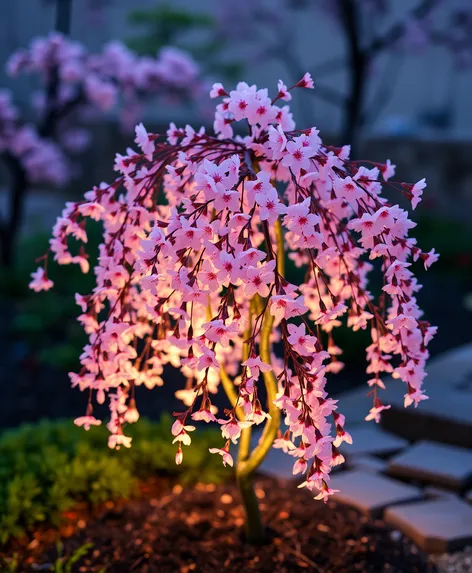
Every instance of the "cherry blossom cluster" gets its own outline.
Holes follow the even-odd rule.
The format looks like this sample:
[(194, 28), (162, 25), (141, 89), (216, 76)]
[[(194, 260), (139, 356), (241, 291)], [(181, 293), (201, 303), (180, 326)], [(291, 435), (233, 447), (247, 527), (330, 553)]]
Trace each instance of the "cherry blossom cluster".
[(142, 104), (150, 98), (164, 96), (169, 100), (179, 100), (185, 97), (194, 98), (201, 88), (198, 67), (189, 55), (173, 47), (164, 47), (156, 57), (140, 57), (117, 41), (105, 46), (101, 53), (91, 55), (83, 45), (54, 32), (48, 36), (33, 39), (29, 47), (13, 54), (8, 61), (7, 70), (10, 76), (16, 77), (22, 74), (34, 74), (40, 77), (42, 88), (33, 94), (32, 103), (36, 116), (41, 119), (36, 126), (21, 121), (19, 112), (11, 103), (11, 95), (6, 91), (0, 92), (0, 152), (7, 152), (18, 160), (31, 183), (51, 183), (62, 186), (73, 174), (74, 168), (67, 155), (77, 153), (89, 145), (90, 136), (85, 126), (102, 114), (118, 107), (122, 125), (129, 129), (133, 127), (142, 113)]
[[(381, 411), (389, 406), (381, 403), (382, 375), (389, 373), (402, 384), (406, 407), (426, 398), (423, 391), (427, 345), (436, 330), (423, 320), (415, 296), (420, 287), (412, 271), (412, 264), (420, 260), (427, 267), (437, 259), (435, 252), (424, 253), (407, 233), (415, 226), (401, 207), (389, 204), (381, 192), (385, 184), (391, 185), (417, 205), (426, 181), (410, 184), (393, 182), (394, 165), (349, 161), (349, 147), (336, 148), (324, 145), (316, 128), (297, 130), (287, 102), (293, 88), (314, 88), (309, 73), (289, 89), (280, 81), (272, 100), (267, 90), (241, 82), (232, 92), (215, 83), (210, 96), (217, 99), (213, 134), (171, 124), (166, 136), (149, 134), (141, 123), (135, 128), (137, 149), (115, 157), (116, 180), (110, 185), (104, 183), (87, 192), (82, 202), (68, 203), (53, 232), (49, 250), (59, 264), (77, 263), (87, 272), (87, 254), (82, 246), (78, 252), (73, 243), (87, 243), (85, 220), (101, 221), (103, 232), (93, 293), (75, 295), (82, 312), (79, 319), (90, 339), (81, 356), (82, 371), (70, 374), (72, 385), (89, 394), (87, 413), (75, 421), (86, 428), (101, 422), (93, 416), (94, 399), (100, 404), (109, 399), (111, 415), (108, 425), (111, 447), (130, 446), (131, 438), (125, 435), (126, 425), (139, 419), (134, 388), (143, 385), (150, 389), (163, 384), (165, 365), (179, 368), (187, 383), (175, 393), (184, 402), (172, 428), (179, 464), (183, 458), (183, 446), (189, 446), (195, 421), (219, 424), (225, 444), (211, 449), (225, 464), (234, 465), (230, 449), (246, 428), (270, 422), (271, 404), (264, 408), (260, 380), (278, 385), (274, 405), (283, 412), (286, 429), (272, 444), (294, 458), (293, 473), (305, 475), (304, 485), (325, 501), (334, 490), (329, 487), (330, 469), (344, 461), (338, 446), (352, 441), (337, 403), (326, 392), (327, 375), (336, 374), (343, 366), (335, 339), (338, 326), (367, 330), (372, 337), (367, 352), (367, 371), (374, 405), (365, 419), (378, 421)], [(236, 397), (222, 413), (212, 402), (220, 383)], [(377, 265), (384, 277), (381, 292), (374, 294), (368, 290), (369, 272)], [(30, 287), (39, 290), (53, 286), (43, 266), (35, 274)], [(300, 279), (293, 282), (284, 270), (287, 259)]]

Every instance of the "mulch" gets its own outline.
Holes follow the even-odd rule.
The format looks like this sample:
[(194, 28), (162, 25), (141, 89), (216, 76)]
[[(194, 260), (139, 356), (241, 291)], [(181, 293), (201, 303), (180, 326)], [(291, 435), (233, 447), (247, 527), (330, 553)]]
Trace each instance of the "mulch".
[(244, 517), (235, 483), (219, 484), (200, 484), (185, 489), (164, 479), (152, 480), (143, 486), (140, 497), (129, 501), (110, 502), (97, 509), (80, 507), (64, 515), (66, 522), (58, 532), (48, 528), (41, 528), (29, 537), (7, 548), (9, 556), (16, 552), (20, 558), (20, 573), (47, 571), (57, 557), (56, 541), (59, 535), (64, 546), (63, 555), (69, 555), (86, 542), (94, 544), (88, 554), (72, 567), (72, 572), (89, 573), (209, 573), (232, 572), (289, 573), (295, 572), (330, 573), (366, 572), (424, 573), (435, 571), (424, 556), (406, 539), (380, 521), (368, 519), (357, 512), (335, 502), (325, 504), (313, 500), (308, 491), (296, 489), (285, 482), (267, 478), (259, 478), (256, 483), (256, 491), (269, 535), (269, 542), (261, 547), (244, 543), (243, 532)]

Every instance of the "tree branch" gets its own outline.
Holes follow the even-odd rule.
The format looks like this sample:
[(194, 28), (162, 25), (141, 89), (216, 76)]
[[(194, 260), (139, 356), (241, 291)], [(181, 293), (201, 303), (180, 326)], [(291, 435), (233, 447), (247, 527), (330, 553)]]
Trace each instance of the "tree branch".
[(340, 0), (341, 14), (341, 20), (345, 33), (348, 52), (348, 57), (350, 77), (350, 94), (346, 101), (344, 126), (343, 143), (347, 143), (351, 145), (352, 154), (355, 155), (354, 150), (358, 128), (360, 128), (366, 79), (366, 74), (368, 58), (362, 49), (360, 43), (360, 23), (359, 10), (356, 3), (352, 0)]
[[(267, 392), (268, 412), (270, 416), (265, 425), (262, 436), (258, 444), (250, 454), (248, 459), (239, 463), (236, 468), (238, 478), (243, 478), (250, 477), (257, 469), (264, 459), (271, 448), (280, 426), (280, 411), (274, 402), (277, 392), (278, 387), (276, 378), (272, 370), (268, 372), (263, 372), (263, 376)], [(270, 337), (273, 329), (274, 318), (270, 313), (268, 306), (265, 312), (264, 320), (261, 332), (260, 349), (260, 359), (268, 364), (272, 362)], [(282, 276), (284, 268), (284, 257), (282, 228), (279, 220), (277, 219), (274, 225), (277, 239), (278, 250), (277, 257), (277, 272)], [(260, 302), (256, 302), (260, 308), (256, 312), (262, 310)]]
[(55, 30), (65, 35), (70, 35), (71, 20), (72, 4), (72, 0), (57, 0), (56, 13)]
[[(363, 50), (368, 59), (371, 59), (376, 56), (381, 52), (395, 44), (404, 34), (406, 29), (406, 21), (404, 21), (394, 25), (382, 36), (374, 39), (368, 47)], [(409, 17), (412, 19), (420, 20), (426, 17), (439, 5), (441, 0), (422, 0), (417, 6), (417, 7), (410, 12)]]

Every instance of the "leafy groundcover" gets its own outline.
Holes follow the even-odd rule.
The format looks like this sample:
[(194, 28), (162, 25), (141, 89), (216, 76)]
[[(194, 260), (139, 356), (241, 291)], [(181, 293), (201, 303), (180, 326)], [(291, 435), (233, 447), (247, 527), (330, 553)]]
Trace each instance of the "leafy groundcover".
[(220, 482), (226, 474), (219, 459), (208, 452), (218, 439), (214, 432), (203, 429), (195, 433), (192, 448), (186, 449), (184, 463), (180, 466), (175, 466), (175, 445), (171, 444), (170, 426), (172, 421), (169, 416), (164, 416), (159, 423), (143, 419), (127, 432), (133, 437), (132, 449), (110, 450), (107, 446), (108, 430), (104, 427), (93, 427), (87, 432), (74, 426), (72, 421), (43, 421), (38, 424), (22, 426), (16, 429), (3, 432), (0, 436), (0, 544), (6, 544), (11, 538), (21, 536), (41, 522), (59, 525), (61, 514), (79, 502), (95, 504), (115, 499), (132, 497), (134, 493), (139, 491), (138, 482), (157, 475), (175, 477), (181, 483), (198, 482)]

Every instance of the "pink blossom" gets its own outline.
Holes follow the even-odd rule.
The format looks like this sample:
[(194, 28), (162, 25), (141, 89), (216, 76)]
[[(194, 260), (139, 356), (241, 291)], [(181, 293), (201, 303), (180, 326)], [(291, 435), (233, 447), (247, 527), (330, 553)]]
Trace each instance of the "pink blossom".
[(175, 458), (175, 461), (176, 465), (180, 465), (182, 463), (183, 459), (183, 452), (180, 443), (179, 443)]
[(275, 261), (270, 261), (263, 266), (259, 267), (248, 267), (246, 271), (246, 275), (245, 294), (248, 296), (252, 296), (256, 293), (265, 298), (269, 294), (270, 290), (268, 285), (272, 283), (274, 279), (274, 275)]
[(192, 415), (192, 419), (196, 421), (212, 422), (216, 422), (216, 418), (214, 414), (212, 413), (210, 409), (205, 408), (201, 409), (196, 412), (195, 411)]
[(288, 337), (288, 341), (292, 346), (295, 351), (302, 356), (308, 356), (314, 352), (317, 341), (316, 337), (311, 336), (306, 334), (306, 328), (304, 323), (298, 326), (291, 323), (287, 325), (290, 336)]
[(367, 421), (375, 420), (376, 424), (380, 422), (380, 415), (382, 411), (392, 408), (391, 407), (390, 405), (384, 406), (386, 405), (379, 405), (371, 408), (368, 415), (365, 418), (366, 422)]
[(228, 94), (225, 89), (221, 83), (214, 83), (210, 92), (210, 97), (213, 99), (219, 97), (227, 96)]
[(284, 84), (282, 80), (279, 80), (278, 83), (277, 88), (278, 86), (278, 92), (277, 97), (286, 101), (290, 101), (292, 99), (292, 95), (289, 92), (286, 85)]
[(132, 438), (126, 436), (121, 433), (117, 433), (115, 434), (111, 434), (108, 439), (108, 447), (112, 449), (120, 449), (120, 446), (123, 446), (127, 448), (131, 447)]
[(421, 401), (426, 400), (429, 398), (419, 389), (417, 389), (413, 391), (406, 394), (405, 393), (404, 400), (404, 406), (407, 407), (411, 405), (411, 404), (415, 404), (415, 409)]
[(273, 448), (278, 449), (282, 449), (283, 452), (287, 454), (288, 453), (295, 448), (295, 446), (290, 440), (290, 439), (284, 437), (282, 438), (278, 438), (274, 440)]
[(274, 223), (278, 216), (279, 215), (286, 212), (286, 207), (280, 201), (276, 190), (273, 188), (263, 193), (256, 193), (255, 199), (260, 208), (259, 213), (260, 219), (263, 221), (267, 220), (270, 223)]
[(43, 267), (39, 267), (36, 271), (31, 274), (33, 280), (29, 284), (29, 288), (37, 292), (39, 292), (43, 290), (46, 291), (52, 288), (54, 285), (53, 281), (49, 280), (45, 271)]
[(101, 421), (96, 419), (94, 416), (88, 415), (86, 416), (79, 417), (74, 420), (74, 424), (80, 427), (85, 427), (83, 428), (87, 431), (89, 430), (91, 426), (96, 426), (101, 425)]
[(299, 297), (298, 299), (294, 299), (285, 295), (276, 295), (271, 297), (271, 301), (270, 312), (275, 318), (277, 325), (282, 319), (286, 319), (305, 314), (308, 310), (308, 307), (303, 304), (303, 297)]
[(436, 253), (434, 247), (429, 253), (425, 253), (421, 256), (424, 262), (425, 269), (427, 269), (438, 260), (440, 255)]
[(333, 442), (334, 447), (338, 447), (344, 442), (348, 444), (352, 444), (352, 437), (349, 433), (345, 431), (343, 427), (339, 425), (337, 425), (336, 432), (336, 437), (334, 441)]
[(153, 153), (155, 148), (154, 144), (150, 139), (148, 134), (143, 124), (141, 123), (136, 126), (135, 130), (136, 136), (135, 141), (139, 146), (147, 159), (152, 160)]
[(82, 216), (91, 218), (99, 222), (101, 214), (104, 212), (104, 207), (96, 202), (87, 202), (79, 206), (78, 209)]
[(380, 167), (384, 180), (387, 181), (392, 177), (395, 175), (395, 171), (396, 169), (395, 165), (392, 164), (388, 158), (386, 162), (386, 163)]
[(238, 332), (238, 328), (236, 324), (230, 325), (225, 325), (222, 320), (214, 320), (201, 326), (205, 329), (205, 334), (206, 338), (212, 341), (220, 344), (224, 347), (229, 346), (230, 338), (235, 336)]
[(218, 418), (218, 422), (221, 426), (221, 430), (223, 437), (236, 444), (241, 434), (242, 429), (250, 427), (253, 423), (248, 421), (242, 422), (237, 421), (234, 418), (229, 420), (219, 419)]
[(305, 459), (303, 458), (299, 458), (295, 463), (293, 467), (293, 475), (302, 474), (306, 473), (307, 467), (307, 463)]
[(282, 164), (288, 168), (291, 168), (294, 173), (298, 175), (301, 169), (307, 171), (312, 167), (311, 158), (314, 154), (314, 153), (311, 147), (304, 145), (306, 136), (301, 136), (286, 144), (286, 152), (282, 159)]
[(272, 370), (272, 366), (262, 361), (259, 356), (249, 357), (245, 362), (242, 362), (242, 365), (248, 367), (250, 371), (252, 377), (256, 379), (258, 378), (261, 372), (268, 372)]
[(426, 181), (424, 178), (419, 181), (413, 185), (411, 189), (412, 197), (411, 204), (412, 202), (412, 208), (415, 209), (421, 200), (421, 197), (423, 193), (423, 190), (426, 186)]
[(337, 197), (346, 199), (349, 202), (355, 204), (356, 201), (363, 197), (364, 197), (365, 193), (351, 177), (347, 177), (341, 180), (340, 179), (334, 180), (333, 187)]
[(314, 83), (310, 73), (306, 72), (308, 73), (305, 73), (302, 79), (297, 82), (296, 87), (312, 89), (314, 88)]
[(287, 214), (285, 218), (285, 223), (290, 230), (297, 234), (309, 236), (313, 233), (315, 226), (319, 224), (321, 220), (319, 216), (310, 212), (310, 203), (309, 199), (305, 199), (302, 203), (298, 203), (287, 207)]
[(198, 359), (196, 366), (199, 370), (204, 370), (208, 368), (212, 368), (219, 371), (219, 365), (215, 357), (215, 353), (211, 350), (205, 347), (201, 347), (202, 353)]
[(231, 455), (227, 449), (211, 448), (210, 447), (209, 452), (214, 454), (218, 454), (222, 456), (222, 461), (224, 466), (228, 465), (233, 468), (233, 459)]
[(327, 486), (325, 482), (323, 482), (323, 486), (320, 492), (314, 499), (317, 500), (322, 500), (326, 503), (328, 502), (329, 496), (334, 495), (334, 494), (339, 492), (341, 490), (331, 489)]
[(270, 192), (273, 187), (270, 181), (270, 174), (263, 171), (257, 174), (257, 180), (252, 180), (246, 181), (245, 186), (247, 193), (248, 197), (248, 201), (251, 206), (254, 204), (256, 194), (261, 193), (265, 193)]
[(272, 155), (274, 159), (281, 159), (286, 148), (287, 143), (287, 139), (281, 126), (279, 125), (275, 128), (272, 126), (269, 127), (269, 145), (272, 151)]

